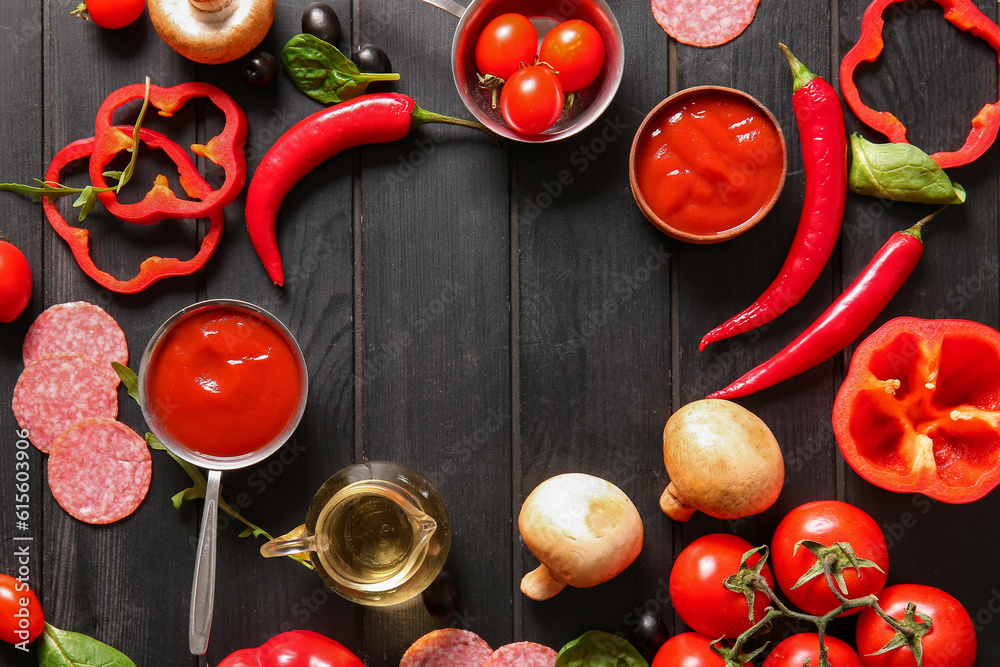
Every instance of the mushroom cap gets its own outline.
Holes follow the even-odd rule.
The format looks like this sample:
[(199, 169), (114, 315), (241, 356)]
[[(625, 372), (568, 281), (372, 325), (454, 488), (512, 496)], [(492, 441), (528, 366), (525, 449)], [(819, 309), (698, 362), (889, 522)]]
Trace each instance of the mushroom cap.
[(148, 0), (147, 4), (151, 21), (160, 37), (180, 54), (193, 61), (208, 64), (219, 64), (239, 59), (255, 48), (265, 37), (274, 19), (276, 0), (231, 0), (225, 11), (230, 12), (224, 20), (202, 20), (207, 15), (192, 6), (191, 0)]
[(665, 466), (678, 500), (684, 504), (717, 518), (728, 519), (748, 516), (762, 512), (772, 505), (780, 493), (784, 478), (784, 465), (780, 447), (766, 424), (750, 411), (735, 403), (719, 399), (705, 399), (686, 404), (668, 419), (663, 434), (663, 452)]
[(613, 484), (600, 478), (580, 473), (567, 473), (550, 478), (535, 488), (524, 501), (518, 520), (519, 530), (526, 546), (547, 569), (553, 578), (572, 586), (583, 588), (594, 586), (609, 580), (630, 565), (641, 551), (643, 539), (643, 525), (637, 510), (626, 494)]

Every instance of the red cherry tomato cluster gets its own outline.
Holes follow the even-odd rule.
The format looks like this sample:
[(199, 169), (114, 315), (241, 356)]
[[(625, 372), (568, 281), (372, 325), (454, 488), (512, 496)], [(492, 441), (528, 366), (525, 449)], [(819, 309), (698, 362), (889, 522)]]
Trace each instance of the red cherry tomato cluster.
[(5, 238), (0, 237), (0, 322), (5, 323), (13, 322), (25, 309), (30, 301), (33, 284), (31, 270), (27, 260), (22, 252)]
[(526, 135), (540, 134), (554, 125), (562, 112), (565, 93), (581, 90), (594, 82), (600, 74), (605, 54), (603, 39), (595, 28), (585, 21), (573, 19), (562, 22), (546, 34), (539, 48), (537, 31), (529, 19), (519, 13), (508, 13), (497, 17), (487, 24), (476, 43), (475, 55), (478, 74), (502, 81), (500, 108), (505, 121), (515, 130)]
[[(976, 654), (976, 634), (970, 615), (954, 597), (939, 589), (924, 585), (903, 584), (885, 587), (888, 564), (886, 541), (876, 521), (860, 509), (839, 501), (815, 501), (792, 510), (778, 525), (769, 552), (778, 586), (790, 602), (813, 616), (821, 616), (840, 606), (821, 570), (815, 569), (819, 554), (838, 557), (843, 595), (850, 600), (876, 594), (881, 609), (892, 618), (905, 622), (909, 602), (916, 604), (915, 626), (923, 651), (922, 667), (973, 667)], [(734, 639), (762, 619), (770, 601), (763, 593), (754, 593), (752, 621), (745, 595), (727, 590), (723, 582), (738, 570), (743, 554), (753, 549), (749, 542), (729, 534), (711, 534), (695, 540), (676, 557), (670, 576), (670, 594), (676, 613), (694, 632), (677, 635), (661, 646), (651, 666), (716, 667), (725, 663), (710, 645), (719, 638)], [(877, 655), (897, 634), (872, 608), (865, 607), (843, 614), (859, 613), (856, 629), (856, 651), (845, 642), (829, 636), (824, 637), (829, 663), (838, 667), (908, 667), (917, 665), (909, 647), (903, 644)], [(819, 664), (819, 635), (805, 632), (789, 637), (772, 648), (762, 667), (798, 667)], [(773, 589), (771, 570), (765, 564), (760, 573)], [(759, 560), (757, 553), (746, 561), (752, 568)], [(929, 627), (922, 616), (932, 619)]]

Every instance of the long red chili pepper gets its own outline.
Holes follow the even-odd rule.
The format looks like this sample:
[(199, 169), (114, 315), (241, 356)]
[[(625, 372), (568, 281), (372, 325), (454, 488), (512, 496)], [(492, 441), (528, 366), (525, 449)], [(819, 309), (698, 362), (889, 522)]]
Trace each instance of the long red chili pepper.
[(707, 397), (728, 399), (745, 396), (778, 383), (801, 373), (824, 361), (843, 349), (854, 340), (872, 323), (913, 271), (923, 253), (923, 245), (920, 228), (944, 207), (906, 230), (893, 234), (857, 278), (813, 324), (775, 356), (747, 373), (726, 388), (712, 393)]
[(836, 92), (828, 82), (810, 72), (784, 45), (780, 45), (790, 63), (794, 79), (792, 100), (802, 148), (806, 189), (801, 216), (792, 245), (777, 277), (757, 300), (737, 315), (706, 334), (699, 343), (699, 351), (703, 351), (708, 344), (746, 332), (772, 321), (800, 301), (818, 277), (830, 256), (838, 238), (845, 208), (847, 171), (847, 142), (843, 112)]
[(246, 200), (246, 222), (251, 241), (273, 282), (280, 287), (284, 280), (282, 263), (276, 240), (275, 226), (278, 209), (290, 189), (308, 173), (325, 160), (346, 149), (365, 144), (393, 142), (407, 136), (413, 128), (426, 123), (438, 122), (462, 125), (489, 132), (479, 124), (425, 111), (416, 105), (413, 99), (400, 94), (386, 93), (364, 95), (322, 110), (303, 119), (284, 134), (265, 155), (251, 180)]

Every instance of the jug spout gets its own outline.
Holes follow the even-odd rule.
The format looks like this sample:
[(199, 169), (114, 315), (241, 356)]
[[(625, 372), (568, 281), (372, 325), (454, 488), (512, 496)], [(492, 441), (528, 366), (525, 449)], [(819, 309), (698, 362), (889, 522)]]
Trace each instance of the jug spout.
[(293, 555), (303, 553), (307, 553), (315, 550), (316, 537), (308, 533), (304, 524), (286, 534), (261, 545), (260, 552), (263, 557), (268, 558)]

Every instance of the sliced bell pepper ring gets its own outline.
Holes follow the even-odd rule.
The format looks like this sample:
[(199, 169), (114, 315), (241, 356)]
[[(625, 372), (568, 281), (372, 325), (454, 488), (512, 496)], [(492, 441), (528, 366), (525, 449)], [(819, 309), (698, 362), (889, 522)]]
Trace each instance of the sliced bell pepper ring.
[[(904, 0), (874, 0), (864, 13), (859, 41), (845, 56), (840, 66), (840, 79), (841, 91), (850, 108), (861, 121), (883, 134), (893, 143), (907, 143), (905, 126), (891, 113), (873, 110), (862, 102), (854, 78), (855, 71), (860, 62), (874, 62), (881, 53), (884, 46), (882, 34), (884, 23), (882, 15), (886, 7)], [(968, 164), (982, 155), (994, 142), (1000, 129), (1000, 101), (984, 106), (972, 121), (972, 128), (964, 145), (956, 151), (935, 153), (930, 156), (944, 169)], [(971, 0), (933, 0), (944, 9), (944, 18), (958, 28), (984, 40), (1000, 54), (1000, 27), (977, 8)]]
[[(164, 278), (191, 274), (202, 268), (217, 247), (224, 227), (224, 218), (221, 207), (210, 211), (210, 227), (196, 255), (187, 261), (174, 258), (151, 257), (142, 262), (138, 274), (130, 280), (120, 280), (98, 268), (89, 254), (89, 230), (69, 225), (61, 215), (54, 201), (44, 196), (43, 208), (50, 225), (69, 245), (75, 259), (85, 273), (103, 287), (118, 293), (135, 293)], [(200, 174), (190, 157), (181, 147), (157, 132), (141, 127), (140, 138), (148, 147), (163, 150), (177, 165), (182, 185), (188, 196), (201, 199), (209, 197), (214, 191)], [(46, 182), (58, 182), (63, 168), (72, 161), (88, 157), (92, 154), (96, 143), (94, 137), (73, 142), (55, 155), (46, 174)], [(174, 196), (163, 176), (158, 176), (152, 192), (168, 196)], [(121, 127), (116, 130), (131, 135), (132, 127)]]
[(904, 316), (890, 321), (864, 340), (854, 353), (848, 373), (833, 406), (833, 428), (841, 451), (848, 464), (865, 479), (879, 487), (898, 492), (919, 492), (943, 502), (964, 503), (983, 497), (1000, 483), (1000, 332), (982, 324), (963, 320), (927, 320)]
[[(243, 111), (228, 94), (213, 85), (200, 82), (189, 82), (168, 88), (150, 86), (150, 103), (157, 108), (162, 116), (173, 116), (189, 99), (202, 97), (207, 98), (224, 113), (226, 122), (222, 132), (203, 145), (195, 144), (190, 147), (193, 152), (222, 167), (225, 173), (225, 181), (216, 191), (211, 189), (196, 201), (179, 199), (172, 191), (155, 187), (139, 202), (131, 204), (119, 203), (114, 192), (101, 193), (97, 196), (111, 214), (133, 224), (148, 225), (167, 218), (201, 218), (231, 203), (238, 195), (246, 181), (246, 166), (244, 147), (248, 132), (248, 121)], [(134, 84), (114, 91), (105, 99), (97, 113), (95, 125), (95, 142), (89, 170), (92, 183), (98, 187), (107, 187), (104, 175), (107, 166), (118, 153), (131, 147), (132, 137), (113, 125), (115, 111), (131, 101), (144, 99), (145, 84)]]
[(280, 633), (258, 648), (241, 649), (225, 658), (217, 667), (365, 667), (361, 660), (341, 644), (319, 633), (303, 630), (297, 630)]

